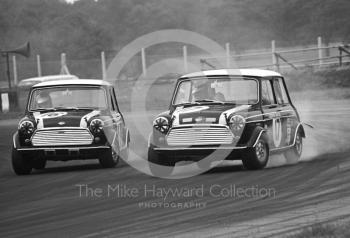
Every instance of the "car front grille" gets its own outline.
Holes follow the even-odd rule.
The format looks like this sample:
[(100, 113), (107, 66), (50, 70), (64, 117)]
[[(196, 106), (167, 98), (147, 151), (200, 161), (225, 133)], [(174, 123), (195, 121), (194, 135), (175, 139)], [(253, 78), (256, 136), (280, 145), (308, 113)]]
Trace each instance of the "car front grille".
[(231, 144), (233, 140), (233, 135), (231, 131), (227, 127), (221, 126), (196, 126), (192, 127), (188, 127), (172, 128), (169, 132), (167, 137), (167, 141), (168, 145), (173, 146), (181, 146), (202, 145), (214, 145), (227, 144)]
[(32, 138), (32, 146), (59, 146), (82, 145), (88, 145), (92, 144), (93, 138), (90, 132), (86, 129), (79, 129), (81, 128), (73, 129), (63, 129), (45, 129), (36, 131)]

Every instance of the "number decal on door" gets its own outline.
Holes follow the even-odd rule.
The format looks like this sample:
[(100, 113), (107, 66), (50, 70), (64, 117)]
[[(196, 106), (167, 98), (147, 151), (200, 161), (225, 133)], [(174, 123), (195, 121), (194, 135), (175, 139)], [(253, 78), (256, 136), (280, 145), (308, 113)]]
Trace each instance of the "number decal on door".
[(291, 144), (291, 140), (292, 126), (292, 120), (289, 118), (287, 118), (286, 125), (287, 126), (286, 131), (286, 139), (285, 143), (286, 145), (290, 145)]
[(280, 146), (282, 138), (282, 123), (280, 118), (274, 118), (272, 124), (272, 132), (274, 145), (276, 148)]

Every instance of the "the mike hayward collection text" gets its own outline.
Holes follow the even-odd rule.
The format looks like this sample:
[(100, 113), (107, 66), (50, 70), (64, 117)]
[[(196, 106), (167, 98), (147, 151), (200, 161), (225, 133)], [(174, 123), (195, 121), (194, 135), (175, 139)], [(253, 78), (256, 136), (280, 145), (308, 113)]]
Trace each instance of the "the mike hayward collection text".
[(137, 186), (132, 186), (125, 184), (108, 184), (101, 186), (94, 186), (87, 184), (76, 184), (76, 186), (79, 198), (138, 198), (142, 197), (147, 198), (156, 198), (164, 200), (174, 198), (202, 198), (208, 195), (213, 198), (228, 198), (230, 197), (234, 199), (253, 198), (276, 198), (276, 191), (274, 188), (262, 187), (257, 185), (243, 186), (239, 186), (235, 184), (200, 184), (196, 186), (186, 187), (188, 186), (180, 186), (164, 187), (156, 185), (145, 184)]

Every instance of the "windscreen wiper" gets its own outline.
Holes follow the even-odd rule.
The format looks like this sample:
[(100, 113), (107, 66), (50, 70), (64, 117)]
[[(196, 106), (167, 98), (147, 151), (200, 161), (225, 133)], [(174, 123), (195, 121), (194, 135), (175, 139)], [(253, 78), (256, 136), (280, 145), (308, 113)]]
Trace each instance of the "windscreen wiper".
[(55, 108), (35, 108), (37, 109), (33, 109), (32, 111), (55, 111)]
[(198, 105), (201, 103), (197, 102), (188, 102), (184, 103), (177, 104), (174, 106), (187, 106), (194, 105)]
[(79, 108), (77, 107), (67, 107), (59, 106), (57, 107), (52, 108), (56, 111), (59, 110), (79, 110)]
[(209, 103), (214, 103), (225, 104), (225, 102), (220, 101), (216, 100), (206, 99), (203, 99), (199, 100), (195, 100), (195, 102), (201, 103), (205, 102), (204, 103), (208, 102)]

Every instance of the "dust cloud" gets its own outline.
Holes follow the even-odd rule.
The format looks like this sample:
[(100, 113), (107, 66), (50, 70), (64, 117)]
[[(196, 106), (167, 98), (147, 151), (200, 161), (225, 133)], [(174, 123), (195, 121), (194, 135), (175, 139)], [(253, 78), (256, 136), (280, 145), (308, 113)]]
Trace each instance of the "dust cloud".
[[(315, 160), (322, 155), (330, 153), (345, 152), (343, 151), (349, 150), (350, 132), (350, 124), (348, 123), (350, 118), (350, 94), (347, 89), (319, 89), (317, 90), (308, 90), (291, 93), (291, 98), (299, 113), (302, 122), (312, 126), (312, 128), (304, 124), (304, 126), (306, 137), (303, 141), (303, 152), (301, 161), (306, 161)], [(268, 167), (282, 166), (288, 164), (283, 155), (271, 156)]]

